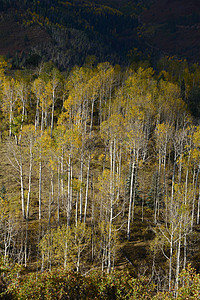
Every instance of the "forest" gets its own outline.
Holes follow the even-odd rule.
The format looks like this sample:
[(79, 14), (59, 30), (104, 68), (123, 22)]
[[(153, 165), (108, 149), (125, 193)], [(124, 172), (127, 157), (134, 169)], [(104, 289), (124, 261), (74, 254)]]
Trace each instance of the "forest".
[(179, 60), (173, 57), (163, 57), (157, 63), (156, 69), (137, 64), (127, 67), (112, 65), (108, 62), (95, 63), (95, 56), (89, 56), (81, 68), (77, 66), (68, 71), (60, 72), (52, 62), (41, 63), (35, 68), (14, 70), (9, 62), (1, 56), (0, 65), (0, 149), (1, 154), (0, 173), (0, 250), (1, 254), (0, 273), (0, 290), (2, 299), (185, 299), (199, 299), (200, 295), (200, 253), (200, 163), (199, 88), (200, 68), (198, 64), (189, 65), (186, 60)]
[(188, 6), (187, 1), (182, 1), (182, 6), (178, 8), (177, 1), (170, 1), (167, 9), (165, 1), (130, 0), (70, 0), (66, 1), (52, 0), (35, 1), (23, 0), (1, 0), (0, 5), (0, 228), (0, 299), (6, 300), (105, 299), (111, 300), (120, 299), (200, 299), (200, 127), (199, 123), (200, 109), (200, 76), (198, 34), (200, 17), (196, 2)]

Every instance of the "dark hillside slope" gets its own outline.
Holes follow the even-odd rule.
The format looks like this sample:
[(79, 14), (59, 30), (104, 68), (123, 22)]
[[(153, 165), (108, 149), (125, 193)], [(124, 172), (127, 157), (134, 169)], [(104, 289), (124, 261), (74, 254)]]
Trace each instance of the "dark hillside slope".
[(24, 27), (15, 20), (12, 16), (10, 17), (4, 15), (1, 22), (0, 23), (0, 55), (8, 55), (6, 54), (14, 55), (18, 51), (20, 52), (27, 48), (29, 48), (33, 47), (38, 44), (44, 44), (50, 41), (50, 37), (46, 31), (40, 26), (36, 24), (35, 24), (30, 27)]
[(126, 64), (132, 62), (132, 58), (138, 57), (139, 52), (139, 60), (147, 58), (151, 61), (159, 58), (161, 53), (180, 58), (185, 58), (190, 62), (198, 62), (200, 47), (200, 2), (193, 0), (189, 1), (183, 0), (168, 1), (164, 0), (157, 1), (137, 0), (132, 1), (124, 0), (97, 0), (93, 1), (87, 0), (77, 1), (73, 0), (65, 1), (51, 0), (37, 1), (19, 0), (14, 2), (7, 0), (0, 2), (0, 54), (12, 59), (12, 64), (16, 68), (35, 66), (41, 61), (52, 61), (61, 69), (72, 68), (75, 64), (82, 65), (85, 61), (86, 57), (92, 55), (96, 56), (97, 62), (109, 61), (113, 64)]
[(15, 58), (14, 65), (23, 66), (32, 60), (32, 56), (37, 55), (43, 60), (51, 60), (57, 64), (60, 68), (70, 67), (76, 64), (82, 64), (87, 56), (91, 55), (95, 55), (98, 61), (108, 60), (115, 63), (120, 63), (126, 60), (128, 50), (138, 46), (137, 31), (138, 21), (136, 17), (126, 15), (115, 8), (103, 5), (99, 3), (88, 1), (70, 1), (66, 2), (45, 0), (41, 2), (31, 1), (18, 1), (11, 7), (10, 2), (6, 1), (0, 8), (0, 55), (13, 55), (18, 52), (17, 63)]
[(140, 19), (143, 25), (143, 33), (145, 37), (153, 46), (158, 48), (170, 55), (176, 55), (183, 58), (186, 58), (192, 62), (199, 61), (200, 41), (200, 2), (195, 0), (188, 1), (184, 0), (168, 0), (170, 1), (162, 0), (156, 0), (149, 8), (142, 13)]

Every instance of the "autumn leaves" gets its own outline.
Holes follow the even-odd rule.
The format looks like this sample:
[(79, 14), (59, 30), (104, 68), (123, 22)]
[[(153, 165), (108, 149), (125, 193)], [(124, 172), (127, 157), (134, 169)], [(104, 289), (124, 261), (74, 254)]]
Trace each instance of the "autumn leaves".
[[(177, 84), (162, 79), (152, 68), (121, 71), (118, 65), (114, 67), (107, 63), (102, 63), (96, 66), (75, 67), (68, 75), (62, 74), (51, 64), (44, 64), (35, 73), (17, 72), (11, 76), (5, 75), (6, 62), (1, 67), (0, 77), (1, 117), (2, 144), (7, 150), (7, 160), (17, 181), (17, 209), (26, 225), (26, 243), (24, 247), (18, 248), (12, 253), (14, 244), (19, 245), (13, 236), (9, 249), (5, 243), (5, 255), (25, 252), (21, 261), (28, 255), (28, 245), (32, 243), (38, 250), (37, 262), (44, 269), (61, 263), (65, 268), (74, 268), (78, 271), (95, 265), (108, 272), (114, 267), (119, 247), (119, 239), (123, 234), (130, 241), (134, 236), (131, 227), (134, 218), (141, 214), (141, 220), (145, 218), (145, 208), (151, 209), (151, 216), (150, 220), (155, 236), (151, 250), (160, 255), (165, 254), (169, 289), (174, 279), (177, 290), (179, 270), (187, 263), (187, 239), (195, 223), (199, 223), (200, 205), (199, 199), (199, 127), (194, 125), (190, 114), (181, 96), (181, 91)], [(6, 213), (7, 223), (14, 217), (16, 225), (20, 220), (19, 214), (15, 216), (11, 211)], [(29, 239), (29, 228), (34, 221), (35, 227), (35, 239)], [(10, 206), (14, 197), (12, 187), (8, 186)], [(6, 227), (3, 232), (7, 236)], [(34, 256), (29, 259), (34, 260)]]

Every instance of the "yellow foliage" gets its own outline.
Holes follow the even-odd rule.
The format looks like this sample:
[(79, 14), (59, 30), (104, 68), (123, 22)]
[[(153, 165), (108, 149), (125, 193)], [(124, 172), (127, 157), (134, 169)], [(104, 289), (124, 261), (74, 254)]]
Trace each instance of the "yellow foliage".
[(124, 131), (125, 121), (121, 114), (114, 114), (106, 121), (102, 122), (100, 130), (101, 130), (101, 134), (103, 138), (109, 141), (114, 140), (112, 139), (120, 140), (124, 135)]

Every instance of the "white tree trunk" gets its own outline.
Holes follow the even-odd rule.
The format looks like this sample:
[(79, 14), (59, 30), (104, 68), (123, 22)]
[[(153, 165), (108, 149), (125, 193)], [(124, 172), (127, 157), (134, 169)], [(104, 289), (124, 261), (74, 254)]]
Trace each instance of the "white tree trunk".
[(131, 179), (130, 188), (129, 205), (128, 217), (127, 232), (127, 237), (129, 241), (130, 239), (130, 228), (131, 216), (132, 206), (133, 190), (134, 178), (135, 162), (135, 147), (133, 150), (133, 159), (131, 171)]
[(84, 224), (86, 221), (87, 212), (88, 198), (89, 182), (90, 170), (90, 163), (91, 155), (89, 154), (88, 162), (87, 173), (87, 178), (86, 189), (85, 202), (84, 217)]
[(30, 144), (30, 156), (29, 171), (28, 189), (27, 202), (26, 218), (27, 220), (29, 217), (29, 211), (30, 203), (31, 187), (32, 171), (33, 158), (32, 147), (32, 139), (31, 137)]

